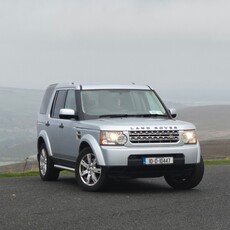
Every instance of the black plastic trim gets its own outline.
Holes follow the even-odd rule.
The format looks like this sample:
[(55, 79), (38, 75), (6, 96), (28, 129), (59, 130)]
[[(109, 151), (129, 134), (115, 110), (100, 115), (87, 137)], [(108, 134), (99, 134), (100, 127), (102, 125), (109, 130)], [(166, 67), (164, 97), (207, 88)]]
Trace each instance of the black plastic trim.
[(75, 162), (62, 159), (52, 157), (52, 159), (55, 165), (56, 164), (63, 166), (73, 168), (75, 168)]
[(147, 166), (120, 166), (104, 167), (106, 171), (110, 177), (123, 178), (142, 178), (159, 177), (171, 174), (179, 174), (179, 175), (188, 173), (187, 174), (191, 173), (194, 169), (196, 165), (197, 164), (191, 164), (189, 165), (167, 165)]

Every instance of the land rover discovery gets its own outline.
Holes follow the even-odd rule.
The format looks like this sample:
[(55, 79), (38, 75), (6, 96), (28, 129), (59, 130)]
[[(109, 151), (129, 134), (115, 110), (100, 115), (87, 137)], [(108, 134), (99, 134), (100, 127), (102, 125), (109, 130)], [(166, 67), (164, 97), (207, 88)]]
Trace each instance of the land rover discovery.
[(45, 92), (41, 105), (37, 123), (37, 145), (39, 170), (41, 179), (46, 181), (58, 179), (61, 170), (73, 171), (80, 187), (89, 191), (96, 191), (102, 189), (108, 180), (115, 178), (130, 178), (163, 177), (170, 186), (176, 189), (190, 189), (198, 185), (202, 179), (204, 171), (204, 165), (200, 150), (199, 143), (197, 139), (195, 126), (191, 123), (175, 120), (176, 114), (175, 109), (168, 109), (157, 94), (151, 87), (131, 84), (127, 85), (88, 85), (71, 83), (73, 84), (51, 84)]

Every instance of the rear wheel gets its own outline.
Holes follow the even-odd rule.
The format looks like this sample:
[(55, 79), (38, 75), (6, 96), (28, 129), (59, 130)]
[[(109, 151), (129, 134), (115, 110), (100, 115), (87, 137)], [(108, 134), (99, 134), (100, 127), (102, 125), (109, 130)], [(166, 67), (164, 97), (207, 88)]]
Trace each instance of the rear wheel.
[(107, 179), (107, 177), (104, 168), (97, 165), (97, 161), (95, 156), (92, 151), (91, 148), (87, 147), (87, 148), (83, 149), (80, 153), (76, 163), (75, 173), (76, 179), (80, 187), (88, 191), (96, 191), (100, 190), (105, 186)]
[(39, 150), (38, 157), (39, 170), (40, 176), (42, 180), (47, 181), (57, 180), (59, 176), (59, 170), (55, 168), (51, 158), (49, 157), (45, 144), (42, 144)]
[(191, 173), (179, 175), (178, 174), (174, 175), (175, 174), (169, 175), (165, 175), (165, 179), (168, 184), (172, 187), (176, 189), (191, 189), (197, 186), (201, 181), (203, 177), (204, 171), (204, 164), (203, 159), (201, 156), (200, 162), (194, 168)]

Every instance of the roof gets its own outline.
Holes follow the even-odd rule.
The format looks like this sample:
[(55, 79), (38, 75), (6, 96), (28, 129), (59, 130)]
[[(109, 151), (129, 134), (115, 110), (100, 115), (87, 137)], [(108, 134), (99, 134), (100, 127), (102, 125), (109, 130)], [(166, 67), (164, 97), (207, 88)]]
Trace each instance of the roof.
[(88, 84), (70, 83), (60, 83), (58, 84), (57, 84), (56, 88), (69, 88), (86, 90), (103, 89), (138, 89), (149, 90), (149, 87), (146, 85), (127, 84)]

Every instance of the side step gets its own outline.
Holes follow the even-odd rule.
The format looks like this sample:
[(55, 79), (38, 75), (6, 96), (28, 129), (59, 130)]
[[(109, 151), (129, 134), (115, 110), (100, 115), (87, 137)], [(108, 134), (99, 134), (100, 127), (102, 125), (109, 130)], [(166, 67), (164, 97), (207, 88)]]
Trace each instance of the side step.
[(71, 172), (75, 172), (75, 169), (73, 168), (68, 167), (56, 164), (55, 163), (54, 167), (57, 168), (64, 170), (71, 171)]

